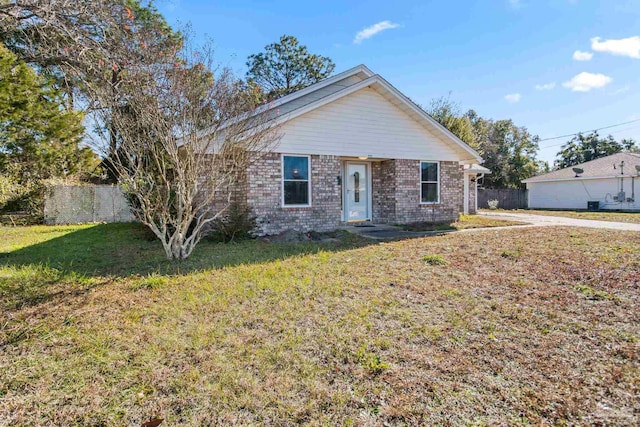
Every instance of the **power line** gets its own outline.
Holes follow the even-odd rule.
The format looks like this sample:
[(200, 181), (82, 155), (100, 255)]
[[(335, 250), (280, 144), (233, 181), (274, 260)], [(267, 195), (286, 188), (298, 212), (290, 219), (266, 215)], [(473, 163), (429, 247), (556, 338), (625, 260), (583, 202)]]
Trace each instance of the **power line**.
[(640, 119), (637, 119), (625, 122), (607, 126), (591, 130), (577, 132), (569, 134), (553, 137), (541, 139), (537, 142), (541, 142), (551, 140), (559, 139), (586, 133), (596, 132), (600, 130), (611, 128), (640, 121)]
[[(617, 130), (610, 133), (610, 135), (615, 134), (622, 132), (627, 132), (631, 131), (640, 130), (640, 126), (633, 126), (626, 128)], [(561, 146), (566, 144), (568, 142), (564, 141), (566, 142), (557, 143), (557, 144), (546, 145), (539, 148), (544, 149), (551, 148)]]

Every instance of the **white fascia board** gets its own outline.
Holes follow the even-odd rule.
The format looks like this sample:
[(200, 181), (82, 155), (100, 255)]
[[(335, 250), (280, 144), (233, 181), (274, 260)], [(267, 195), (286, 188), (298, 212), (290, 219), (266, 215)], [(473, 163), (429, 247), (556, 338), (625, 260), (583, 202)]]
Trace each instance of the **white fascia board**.
[(336, 82), (360, 73), (366, 74), (367, 78), (373, 76), (373, 72), (364, 65), (361, 64), (357, 66), (307, 87), (278, 99), (269, 104), (269, 108), (274, 108), (292, 101), (296, 99), (326, 87)]

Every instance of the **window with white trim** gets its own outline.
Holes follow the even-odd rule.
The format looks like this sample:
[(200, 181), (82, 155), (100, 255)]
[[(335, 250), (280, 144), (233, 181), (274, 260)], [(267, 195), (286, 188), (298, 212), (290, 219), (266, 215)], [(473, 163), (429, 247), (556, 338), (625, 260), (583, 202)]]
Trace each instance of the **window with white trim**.
[(297, 156), (283, 155), (282, 159), (283, 165), (283, 206), (310, 206), (310, 160), (309, 156)]
[(425, 161), (420, 163), (421, 167), (421, 197), (420, 202), (424, 204), (430, 204), (439, 203), (440, 184), (439, 181), (440, 173), (439, 162), (427, 162)]

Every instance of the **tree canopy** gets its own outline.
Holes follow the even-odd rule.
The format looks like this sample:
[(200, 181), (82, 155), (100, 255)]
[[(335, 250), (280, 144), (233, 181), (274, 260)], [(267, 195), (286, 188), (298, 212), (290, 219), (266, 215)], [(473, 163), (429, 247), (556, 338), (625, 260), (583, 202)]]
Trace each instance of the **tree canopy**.
[(578, 134), (560, 148), (562, 149), (557, 153), (557, 159), (554, 166), (558, 169), (569, 167), (599, 158), (625, 151), (637, 151), (639, 148), (634, 140), (630, 139), (623, 139), (618, 141), (611, 135), (604, 137), (600, 137), (596, 131), (589, 134)]
[(329, 76), (333, 73), (335, 65), (330, 58), (310, 53), (305, 45), (300, 45), (296, 37), (283, 35), (278, 43), (273, 43), (266, 46), (263, 52), (250, 55), (247, 60), (247, 77), (250, 83), (258, 86), (264, 92), (264, 101), (269, 101), (304, 88)]
[(0, 173), (13, 176), (18, 182), (28, 183), (55, 177), (65, 177), (85, 171), (93, 156), (90, 149), (78, 147), (84, 130), (80, 113), (63, 109), (63, 97), (47, 78), (40, 76), (30, 67), (20, 60), (4, 46), (0, 44)]
[(493, 172), (484, 178), (486, 186), (492, 188), (521, 188), (521, 181), (537, 174), (544, 165), (536, 159), (538, 148), (538, 137), (530, 134), (526, 128), (515, 125), (512, 120), (494, 120), (482, 118), (473, 109), (461, 114), (458, 105), (446, 98), (439, 98), (432, 101), (427, 111), (431, 116), (455, 135), (477, 151), (484, 159), (483, 165)]
[[(173, 63), (182, 45), (182, 34), (174, 31), (150, 1), (132, 0), (95, 0), (91, 1), (61, 0), (53, 2), (46, 0), (35, 0), (27, 2), (0, 2), (0, 40), (23, 60), (34, 67), (39, 74), (49, 77), (65, 96), (67, 109), (80, 108), (91, 118), (93, 111), (105, 109), (87, 92), (98, 84), (109, 89), (115, 98), (122, 89), (122, 76), (130, 67), (154, 64)], [(98, 125), (109, 129), (110, 143), (106, 156), (113, 156), (117, 147), (119, 129), (101, 111)]]

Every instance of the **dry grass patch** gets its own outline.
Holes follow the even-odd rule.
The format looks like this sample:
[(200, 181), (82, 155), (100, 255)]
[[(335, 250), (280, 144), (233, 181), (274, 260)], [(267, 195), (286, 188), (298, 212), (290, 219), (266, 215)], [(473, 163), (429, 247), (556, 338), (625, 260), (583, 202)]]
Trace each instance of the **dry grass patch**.
[[(204, 245), (190, 265), (172, 266), (165, 272), (144, 271), (149, 265), (134, 259), (129, 266), (100, 264), (99, 274), (72, 264), (40, 266), (37, 258), (28, 264), (17, 235), (2, 258), (0, 289), (19, 289), (34, 278), (59, 291), (23, 305), (7, 292), (0, 294), (3, 309), (0, 330), (0, 425), (137, 425), (157, 414), (169, 425), (263, 424), (282, 425), (461, 425), (598, 424), (637, 425), (640, 420), (639, 298), (640, 272), (640, 234), (569, 228), (518, 228), (381, 243), (355, 241), (326, 246), (315, 244), (296, 246), (250, 242), (230, 246)], [(119, 244), (122, 251), (142, 250), (137, 239), (123, 237)], [(433, 266), (425, 258), (446, 260)], [(226, 247), (235, 254), (220, 258)]]

